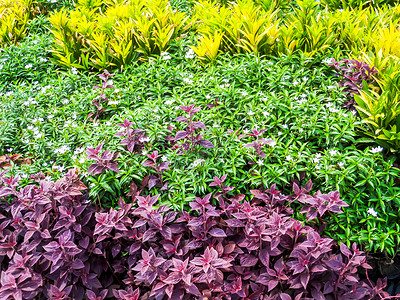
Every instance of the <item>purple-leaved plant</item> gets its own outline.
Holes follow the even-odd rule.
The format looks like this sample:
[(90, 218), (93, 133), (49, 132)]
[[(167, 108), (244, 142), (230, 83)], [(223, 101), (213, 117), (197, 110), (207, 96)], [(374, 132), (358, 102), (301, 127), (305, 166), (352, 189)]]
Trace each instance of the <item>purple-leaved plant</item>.
[(114, 162), (113, 160), (117, 159), (119, 155), (119, 153), (113, 153), (107, 150), (103, 151), (100, 156), (100, 151), (102, 150), (103, 144), (99, 144), (95, 149), (91, 148), (86, 149), (86, 154), (88, 155), (88, 159), (96, 161), (97, 162), (89, 166), (88, 170), (88, 174), (96, 175), (99, 174), (108, 169), (118, 173), (119, 172), (118, 167), (118, 163)]
[(162, 178), (164, 171), (168, 169), (169, 167), (170, 162), (168, 161), (160, 162), (162, 163), (157, 162), (157, 159), (162, 156), (158, 154), (158, 151), (155, 151), (151, 154), (146, 154), (149, 159), (149, 160), (145, 161), (142, 165), (152, 168), (157, 172), (157, 176), (151, 175), (150, 176), (148, 182), (148, 186), (149, 190), (153, 188), (155, 186), (161, 186), (161, 190), (166, 190), (168, 186), (168, 182), (164, 182)]
[[(339, 61), (332, 59), (330, 64), (327, 65), (334, 67), (337, 71), (336, 75), (342, 78), (342, 80), (339, 84), (340, 87), (344, 87), (344, 90), (349, 98), (353, 98), (355, 93), (359, 95), (361, 90), (365, 87), (364, 82), (368, 85), (376, 82), (374, 74), (378, 73), (374, 66), (372, 68), (364, 62), (353, 59), (346, 59)], [(355, 99), (351, 99), (345, 102), (344, 107), (350, 110), (356, 111), (354, 107), (355, 103)]]
[(183, 142), (174, 146), (173, 149), (179, 149), (183, 152), (189, 150), (193, 151), (196, 145), (202, 146), (206, 148), (213, 148), (214, 146), (210, 141), (203, 139), (201, 134), (196, 133), (196, 131), (201, 129), (206, 130), (205, 123), (198, 121), (194, 121), (194, 114), (202, 109), (199, 107), (195, 107), (195, 104), (192, 104), (188, 106), (179, 106), (179, 108), (188, 114), (188, 117), (180, 116), (174, 120), (180, 122), (188, 124), (184, 130), (178, 131), (175, 136), (174, 141), (177, 142), (183, 139)]
[(115, 75), (116, 74), (111, 74), (106, 70), (104, 70), (104, 74), (99, 74), (98, 76), (101, 80), (102, 81), (102, 85), (96, 85), (92, 88), (95, 89), (101, 89), (99, 97), (93, 100), (92, 102), (93, 104), (96, 108), (97, 109), (96, 114), (90, 113), (87, 118), (93, 117), (91, 116), (95, 115), (95, 119), (93, 120), (97, 120), (100, 114), (104, 112), (104, 108), (102, 107), (102, 103), (107, 101), (109, 100), (106, 96), (106, 90), (109, 89), (114, 88), (114, 86), (109, 81), (111, 77)]
[(253, 197), (247, 202), (244, 195), (229, 196), (231, 189), (224, 185), (227, 176), (216, 177), (211, 185), (220, 189), (218, 197), (221, 207), (217, 208), (210, 203), (211, 194), (197, 198), (191, 204), (191, 212), (175, 212), (158, 202), (159, 196), (135, 196), (134, 203), (126, 203), (120, 198), (117, 209), (95, 208), (87, 198), (88, 193), (82, 193), (86, 188), (80, 180), (76, 170), (70, 170), (57, 182), (46, 181), (37, 176), (36, 183), (19, 188), (18, 178), (6, 177), (4, 172), (0, 174), (0, 299), (80, 299), (100, 300), (111, 297), (118, 299), (245, 299), (375, 299), (389, 296), (383, 290), (387, 283), (381, 279), (377, 285), (360, 279), (357, 271), (370, 268), (365, 262), (366, 256), (354, 246), (350, 249), (342, 243), (339, 248), (334, 240), (320, 235), (313, 223), (305, 225), (293, 218), (292, 202), (311, 207), (304, 210), (310, 219), (328, 213), (340, 213), (341, 203), (337, 192), (310, 195), (311, 184), (303, 188), (296, 187), (294, 195), (282, 195), (274, 186), (267, 190), (251, 190)]
[(119, 126), (125, 129), (125, 130), (116, 133), (115, 136), (120, 137), (124, 137), (124, 138), (121, 142), (121, 144), (127, 147), (127, 149), (130, 153), (134, 153), (136, 147), (137, 150), (143, 148), (144, 144), (148, 139), (149, 138), (145, 135), (145, 131), (141, 129), (132, 129), (130, 128), (133, 123), (131, 122), (127, 119), (125, 119), (123, 123), (120, 123), (116, 125)]

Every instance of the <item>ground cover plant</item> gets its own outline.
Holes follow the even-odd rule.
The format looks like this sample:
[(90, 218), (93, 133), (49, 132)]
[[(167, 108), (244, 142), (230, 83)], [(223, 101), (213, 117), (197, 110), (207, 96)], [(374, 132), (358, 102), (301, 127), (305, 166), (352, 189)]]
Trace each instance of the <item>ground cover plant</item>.
[(293, 212), (289, 204), (297, 201), (305, 204), (303, 210), (309, 220), (321, 217), (327, 212), (341, 213), (341, 207), (348, 205), (339, 198), (338, 192), (308, 194), (312, 186), (311, 181), (301, 190), (296, 184), (293, 195), (285, 196), (275, 189), (275, 185), (266, 191), (252, 190), (254, 197), (251, 202), (238, 203), (246, 196), (227, 197), (229, 188), (223, 185), (226, 175), (221, 178), (215, 177), (212, 185), (222, 189), (217, 195), (221, 210), (217, 209), (210, 203), (211, 193), (190, 203), (194, 213), (183, 212), (179, 215), (166, 206), (157, 206), (158, 196), (137, 196), (135, 203), (126, 204), (121, 198), (118, 209), (96, 210), (88, 202), (87, 194), (81, 194), (87, 188), (79, 181), (77, 171), (72, 168), (64, 177), (56, 182), (44, 180), (41, 173), (36, 176), (37, 183), (19, 189), (17, 177), (1, 177), (0, 197), (9, 200), (2, 202), (0, 213), (2, 219), (0, 253), (2, 268), (0, 294), (3, 299), (64, 298), (83, 299), (85, 295), (90, 299), (103, 299), (111, 294), (117, 299), (189, 299), (195, 297), (239, 299), (286, 299), (348, 297), (359, 299), (369, 299), (378, 295), (387, 296), (383, 289), (387, 283), (380, 280), (375, 287), (359, 279), (356, 268), (370, 269), (363, 254), (354, 244), (351, 250), (343, 244), (336, 250), (332, 239), (321, 237), (317, 230), (290, 217)]
[[(138, 29), (129, 49), (120, 57), (97, 37), (97, 45), (90, 36), (70, 35), (97, 22), (111, 24), (110, 14), (125, 14), (126, 3), (78, 1), (75, 9), (55, 11), (48, 24), (43, 15), (29, 22), (28, 36), (15, 45), (0, 49), (0, 170), (8, 171), (2, 175), (2, 235), (0, 240), (2, 277), (0, 288), (3, 297), (88, 298), (148, 298), (159, 292), (166, 297), (222, 297), (234, 299), (265, 297), (340, 297), (386, 297), (382, 289), (396, 295), (396, 266), (400, 229), (398, 225), (399, 209), (398, 102), (399, 81), (397, 44), (399, 8), (377, 3), (353, 10), (342, 1), (344, 10), (340, 12), (306, 1), (240, 1), (236, 3), (186, 2), (130, 3), (131, 13), (152, 28), (146, 34)], [(124, 16), (121, 23), (101, 36), (120, 46), (125, 45), (116, 33), (131, 26), (141, 26), (135, 18)], [(156, 33), (165, 20), (176, 35), (167, 35), (162, 43)], [(325, 246), (318, 256), (308, 257), (316, 239), (322, 240)], [(279, 236), (271, 236), (272, 224), (280, 218), (284, 224)], [(23, 275), (14, 265), (25, 260), (33, 260)], [(257, 249), (248, 238), (256, 239), (253, 230), (265, 235)], [(55, 244), (69, 244), (72, 253), (59, 254)], [(54, 34), (59, 34), (72, 48), (54, 44)], [(54, 21), (74, 20), (78, 23), (58, 28)], [(295, 260), (315, 264), (314, 269), (296, 266)], [(294, 225), (301, 234), (288, 245)], [(213, 257), (209, 268), (201, 270), (199, 263)], [(363, 254), (374, 269), (366, 274)], [(242, 219), (255, 209), (255, 217)], [(88, 18), (85, 24), (80, 23), (82, 13)], [(306, 196), (311, 190), (310, 179), (313, 185), (314, 196)], [(25, 197), (32, 199), (32, 203), (20, 202)], [(329, 287), (323, 290), (318, 283), (324, 282)], [(258, 28), (265, 32), (251, 37)], [(243, 21), (253, 15), (254, 23)], [(93, 267), (102, 263), (104, 270)], [(362, 42), (358, 37), (369, 34)], [(266, 251), (271, 259), (265, 262)]]

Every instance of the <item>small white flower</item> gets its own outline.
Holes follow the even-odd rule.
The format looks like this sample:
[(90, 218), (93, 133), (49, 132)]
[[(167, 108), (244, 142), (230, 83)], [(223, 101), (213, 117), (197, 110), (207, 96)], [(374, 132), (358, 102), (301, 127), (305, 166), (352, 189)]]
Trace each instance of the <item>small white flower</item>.
[(46, 58), (41, 57), (40, 60), (40, 62), (46, 62), (49, 60)]
[(191, 59), (195, 58), (196, 55), (193, 49), (190, 48), (186, 54), (185, 57), (187, 59)]
[(194, 81), (189, 78), (185, 78), (184, 77), (183, 82), (187, 84), (192, 84), (193, 82)]
[(291, 155), (287, 155), (286, 158), (286, 160), (291, 161), (293, 161), (293, 157)]
[(117, 105), (121, 102), (117, 100), (113, 101), (109, 101), (108, 104), (111, 105)]
[(74, 150), (74, 154), (79, 154), (85, 151), (86, 150), (82, 147), (79, 147)]
[(265, 117), (269, 117), (270, 115), (271, 114), (267, 111), (263, 111), (265, 112), (262, 112)]
[(39, 117), (38, 120), (39, 122), (43, 122), (45, 120), (43, 118)]
[(46, 176), (45, 179), (47, 181), (51, 181), (51, 176)]
[(27, 178), (28, 176), (28, 174), (24, 173), (20, 175), (22, 179), (23, 178)]
[(11, 91), (9, 91), (5, 93), (6, 98), (7, 97), (13, 94), (15, 92)]
[(316, 157), (312, 159), (313, 163), (317, 164), (318, 163), (320, 162), (320, 159)]
[(9, 148), (8, 147), (7, 152), (12, 152), (13, 150), (13, 148)]
[(171, 57), (168, 52), (162, 52), (160, 55), (161, 59), (166, 60), (170, 60), (171, 58)]
[(65, 167), (63, 166), (55, 166), (54, 168), (60, 172), (61, 172), (65, 171)]
[(243, 91), (242, 93), (241, 91), (241, 95), (244, 97), (248, 95), (248, 92), (247, 91)]
[(250, 112), (249, 110), (247, 114), (250, 116), (254, 115), (255, 113), (254, 112), (250, 110)]
[(171, 105), (176, 101), (172, 100), (168, 100), (164, 102), (166, 103), (164, 104), (169, 105)]
[(339, 162), (338, 165), (340, 168), (343, 168), (345, 164), (343, 163), (345, 162)]
[(282, 134), (282, 132), (280, 130), (278, 133), (278, 136), (281, 136)]
[(373, 216), (373, 217), (377, 217), (378, 215), (378, 213), (373, 209), (375, 208), (369, 208), (367, 211), (367, 213)]
[(259, 166), (263, 166), (264, 164), (264, 163), (260, 158), (258, 161), (257, 159), (257, 163)]
[(43, 137), (45, 135), (42, 133), (36, 133), (35, 136), (36, 139), (39, 139)]
[(64, 99), (62, 100), (63, 104), (68, 104), (69, 102), (69, 100), (68, 99)]
[(336, 113), (340, 111), (339, 109), (332, 107), (330, 107), (329, 110), (331, 113)]
[(202, 162), (206, 162), (205, 161), (204, 159), (198, 159), (194, 161), (191, 166), (193, 167), (191, 168), (194, 168), (201, 164)]
[(77, 75), (78, 73), (78, 71), (76, 67), (72, 67), (71, 70), (72, 74)]
[(51, 119), (54, 118), (54, 115), (49, 115), (48, 114), (47, 119)]
[(301, 128), (299, 129), (299, 133), (303, 133), (304, 130)]
[(165, 162), (168, 160), (167, 156), (163, 155), (161, 158), (162, 161)]
[(79, 160), (80, 165), (81, 164), (85, 163), (86, 160), (85, 157), (81, 157)]
[(357, 113), (357, 111), (355, 110), (350, 111), (352, 112), (352, 113), (354, 117)]
[(148, 151), (147, 150), (143, 150), (142, 153), (142, 155), (147, 155), (148, 153)]
[(210, 100), (211, 99), (211, 95), (207, 95), (205, 96), (207, 100)]
[(271, 147), (275, 147), (276, 145), (276, 141), (270, 141), (269, 143), (268, 141), (268, 145)]
[(43, 164), (44, 167), (48, 166), (48, 164), (49, 163), (45, 162)]
[(336, 86), (327, 86), (327, 89), (336, 89)]
[(104, 124), (107, 126), (111, 126), (112, 124), (112, 122), (108, 121)]
[(378, 153), (383, 151), (383, 148), (380, 146), (373, 148), (370, 150), (372, 153)]
[(295, 86), (297, 86), (300, 82), (296, 80), (293, 82), (294, 87)]
[(32, 64), (28, 64), (24, 66), (26, 67), (24, 68), (28, 69), (32, 68), (33, 65)]
[(301, 105), (307, 102), (307, 100), (303, 98), (304, 99), (302, 99), (298, 101), (300, 105), (301, 103)]
[(147, 143), (151, 140), (150, 139), (149, 137), (142, 137), (144, 138), (140, 138), (139, 141), (142, 143)]
[(287, 129), (288, 127), (288, 125), (284, 124), (282, 126), (283, 129)]
[(302, 78), (304, 80), (302, 81), (307, 81), (308, 80), (308, 76), (307, 78), (306, 76)]
[(76, 156), (75, 154), (71, 156), (71, 159), (76, 160), (77, 158), (77, 154)]
[(322, 62), (322, 63), (327, 64), (331, 64), (332, 62), (332, 58), (325, 58)]
[(330, 155), (332, 156), (336, 156), (338, 153), (338, 151), (334, 149), (331, 149), (329, 152)]

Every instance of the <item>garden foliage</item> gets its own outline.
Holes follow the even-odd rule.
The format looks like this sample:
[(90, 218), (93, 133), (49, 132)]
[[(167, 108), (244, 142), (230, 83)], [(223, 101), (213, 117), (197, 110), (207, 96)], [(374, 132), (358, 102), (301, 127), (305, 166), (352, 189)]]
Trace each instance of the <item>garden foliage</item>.
[(164, 206), (157, 206), (158, 196), (136, 196), (134, 203), (125, 203), (121, 198), (116, 209), (97, 209), (88, 202), (86, 187), (80, 182), (76, 169), (71, 169), (64, 177), (55, 182), (44, 180), (42, 172), (35, 175), (36, 183), (20, 188), (17, 177), (1, 176), (0, 196), (3, 200), (0, 207), (0, 254), (1, 270), (0, 295), (1, 299), (32, 299), (43, 296), (50, 299), (70, 298), (77, 299), (103, 299), (108, 295), (120, 299), (192, 299), (196, 297), (239, 299), (300, 299), (305, 297), (317, 299), (349, 297), (359, 299), (370, 299), (378, 295), (388, 295), (382, 290), (386, 285), (383, 281), (374, 287), (359, 279), (358, 270), (370, 268), (364, 254), (354, 246), (350, 249), (343, 244), (338, 247), (332, 239), (322, 236), (314, 226), (306, 226), (292, 218), (291, 203), (299, 202), (304, 204), (303, 210), (309, 222), (328, 213), (341, 213), (341, 208), (348, 205), (339, 198), (338, 192), (308, 194), (312, 186), (310, 181), (304, 188), (294, 187), (294, 195), (285, 196), (273, 187), (265, 191), (252, 189), (253, 199), (247, 203), (244, 195), (228, 196), (230, 188), (224, 185), (227, 176), (215, 177), (211, 186), (217, 186), (220, 191), (215, 195), (219, 203), (219, 210), (210, 203), (212, 193), (190, 203), (192, 213), (183, 212), (179, 214)]

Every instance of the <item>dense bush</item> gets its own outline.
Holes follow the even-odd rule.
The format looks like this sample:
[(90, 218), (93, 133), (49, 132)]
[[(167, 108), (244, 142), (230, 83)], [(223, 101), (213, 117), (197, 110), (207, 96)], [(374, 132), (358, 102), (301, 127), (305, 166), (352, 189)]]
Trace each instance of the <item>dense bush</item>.
[(233, 187), (225, 186), (226, 175), (221, 178), (215, 177), (211, 186), (216, 186), (221, 190), (214, 195), (218, 200), (220, 209), (216, 209), (210, 202), (212, 193), (191, 202), (192, 213), (182, 212), (178, 215), (167, 207), (157, 205), (158, 197), (132, 195), (134, 203), (126, 203), (121, 199), (117, 209), (97, 210), (88, 203), (86, 188), (79, 180), (76, 170), (72, 169), (58, 182), (45, 181), (42, 173), (34, 176), (37, 182), (20, 189), (17, 177), (1, 177), (0, 197), (4, 199), (0, 205), (0, 254), (1, 270), (0, 297), (4, 299), (31, 299), (35, 298), (62, 299), (66, 298), (81, 299), (86, 295), (90, 299), (103, 299), (108, 295), (120, 299), (187, 299), (195, 297), (238, 299), (298, 299), (306, 297), (316, 299), (343, 298), (371, 299), (378, 295), (388, 295), (382, 291), (386, 284), (381, 280), (375, 288), (360, 280), (357, 271), (369, 267), (362, 252), (354, 244), (351, 251), (342, 243), (339, 249), (332, 239), (321, 236), (315, 226), (306, 226), (291, 217), (293, 210), (289, 207), (296, 202), (304, 204), (302, 211), (310, 223), (328, 213), (340, 213), (343, 206), (348, 206), (340, 198), (337, 192), (310, 194), (311, 182), (301, 189), (295, 184), (293, 195), (285, 196), (275, 189), (275, 185), (266, 191), (252, 190), (253, 197), (251, 202), (243, 201), (244, 195), (228, 196)]
[[(23, 158), (33, 157), (31, 165), (13, 164), (12, 173), (25, 176), (41, 171), (47, 176), (58, 178), (66, 167), (75, 166), (87, 171), (92, 162), (87, 161), (85, 151), (104, 142), (104, 150), (121, 153), (117, 159), (119, 173), (110, 172), (85, 178), (85, 182), (91, 189), (89, 198), (106, 206), (115, 206), (119, 197), (126, 197), (132, 182), (141, 188), (141, 179), (149, 175), (158, 177), (156, 169), (142, 165), (147, 159), (146, 152), (158, 151), (158, 162), (171, 162), (161, 178), (164, 183), (168, 182), (168, 192), (162, 190), (159, 184), (152, 186), (151, 194), (160, 194), (161, 203), (179, 210), (188, 208), (194, 197), (212, 192), (208, 185), (214, 176), (229, 175), (230, 184), (235, 187), (237, 193), (248, 193), (249, 187), (258, 188), (261, 182), (266, 186), (276, 183), (286, 194), (294, 181), (303, 184), (309, 179), (313, 180), (315, 187), (325, 193), (338, 188), (344, 201), (351, 205), (343, 214), (329, 219), (326, 233), (342, 241), (366, 243), (368, 249), (395, 250), (399, 233), (395, 221), (398, 216), (398, 200), (399, 188), (395, 180), (400, 170), (392, 166), (394, 158), (387, 160), (380, 153), (373, 153), (371, 147), (360, 150), (354, 146), (356, 120), (350, 113), (338, 108), (347, 100), (335, 82), (336, 78), (328, 66), (321, 66), (319, 61), (302, 60), (293, 56), (272, 61), (245, 56), (232, 60), (229, 56), (223, 57), (213, 68), (204, 68), (190, 63), (193, 59), (186, 59), (183, 51), (181, 57), (133, 67), (112, 77), (114, 87), (103, 90), (92, 88), (101, 82), (97, 77), (71, 73), (48, 78), (33, 91), (29, 85), (15, 85), (3, 91), (0, 114), (3, 124), (0, 139), (2, 154), (23, 154)], [(194, 121), (204, 123), (206, 129), (195, 130), (213, 144), (214, 148), (194, 147), (193, 151), (173, 150), (184, 140), (175, 141), (177, 133), (185, 129), (187, 124), (177, 121), (188, 115), (177, 107), (193, 105), (202, 109), (194, 115)], [(261, 146), (266, 157), (261, 157), (254, 147), (246, 146), (256, 141), (256, 137), (249, 135), (256, 128), (263, 131), (258, 139), (269, 139), (275, 141)], [(96, 114), (97, 108), (91, 103), (103, 94), (109, 101), (102, 102), (103, 110), (97, 122), (89, 121), (87, 115)], [(126, 118), (132, 124), (129, 128), (132, 132), (123, 137), (120, 126)], [(367, 213), (371, 207), (378, 213), (378, 218)], [(28, 177), (22, 180), (27, 185)]]

